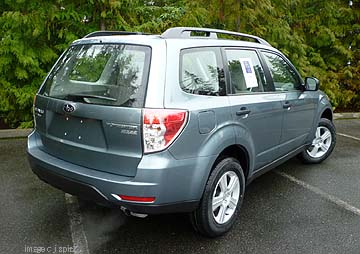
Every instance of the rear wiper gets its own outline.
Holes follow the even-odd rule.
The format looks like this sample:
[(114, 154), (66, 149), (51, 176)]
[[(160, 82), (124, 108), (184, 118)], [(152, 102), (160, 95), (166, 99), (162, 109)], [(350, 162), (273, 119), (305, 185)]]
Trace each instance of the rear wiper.
[(82, 94), (69, 94), (67, 95), (66, 95), (65, 99), (73, 100), (78, 101), (81, 99), (81, 100), (86, 102), (89, 103), (87, 100), (84, 99), (88, 98), (100, 99), (114, 102), (118, 101), (117, 100), (117, 99), (110, 97), (102, 96), (98, 95)]

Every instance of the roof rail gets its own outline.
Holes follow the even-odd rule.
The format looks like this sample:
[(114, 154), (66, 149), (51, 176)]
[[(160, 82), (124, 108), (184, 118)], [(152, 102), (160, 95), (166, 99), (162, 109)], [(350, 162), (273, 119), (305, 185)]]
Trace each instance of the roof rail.
[(84, 38), (88, 38), (100, 36), (106, 36), (123, 35), (146, 35), (146, 33), (139, 32), (135, 32), (119, 31), (96, 31), (91, 33), (90, 33), (83, 37)]
[(190, 37), (198, 38), (198, 36), (191, 36), (191, 32), (204, 33), (205, 33), (205, 36), (200, 36), (203, 37), (212, 39), (216, 39), (218, 38), (217, 34), (221, 34), (234, 36), (253, 39), (254, 40), (258, 43), (269, 46), (271, 46), (267, 41), (259, 37), (252, 35), (224, 30), (214, 29), (208, 28), (186, 27), (176, 27), (166, 30), (161, 36), (164, 38), (192, 38)]

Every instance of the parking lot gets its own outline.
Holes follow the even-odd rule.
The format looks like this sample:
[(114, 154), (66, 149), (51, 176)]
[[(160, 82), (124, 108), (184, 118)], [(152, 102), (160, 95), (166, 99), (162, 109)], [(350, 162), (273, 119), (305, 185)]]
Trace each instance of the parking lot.
[(206, 239), (194, 233), (185, 214), (151, 216), (144, 219), (126, 217), (118, 210), (105, 208), (78, 200), (40, 181), (31, 171), (26, 158), (26, 138), (0, 139), (0, 253), (7, 253), (229, 253), (360, 253), (360, 119), (336, 120), (337, 133), (337, 145), (331, 157), (320, 165), (303, 165), (297, 159), (293, 159), (255, 180), (247, 189), (239, 219), (230, 233), (217, 239)]

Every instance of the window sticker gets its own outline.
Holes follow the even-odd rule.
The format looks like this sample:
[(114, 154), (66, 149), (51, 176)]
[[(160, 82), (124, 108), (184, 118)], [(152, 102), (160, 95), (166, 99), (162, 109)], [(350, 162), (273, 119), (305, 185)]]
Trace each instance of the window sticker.
[(240, 60), (242, 69), (244, 76), (247, 88), (251, 88), (258, 87), (258, 84), (254, 69), (252, 62), (250, 58), (241, 58)]

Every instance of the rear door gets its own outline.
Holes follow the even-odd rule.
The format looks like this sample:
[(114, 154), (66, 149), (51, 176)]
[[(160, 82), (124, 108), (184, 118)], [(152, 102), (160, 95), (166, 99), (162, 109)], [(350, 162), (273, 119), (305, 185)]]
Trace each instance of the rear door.
[(119, 44), (87, 44), (72, 46), (58, 62), (49, 76), (36, 99), (35, 108), (36, 131), (41, 135), (42, 143), (41, 149), (58, 158), (75, 164), (93, 169), (126, 176), (134, 176), (143, 153), (141, 131), (142, 113), (149, 69), (151, 49), (149, 47)]
[[(232, 49), (225, 49), (225, 53), (228, 70), (230, 74), (230, 80), (231, 94), (229, 97), (233, 119), (237, 122), (240, 128), (236, 128), (236, 135), (238, 140), (245, 135), (250, 135), (253, 142), (256, 156), (255, 161), (255, 170), (274, 160), (278, 154), (277, 147), (280, 141), (282, 120), (283, 116), (282, 102), (285, 98), (285, 94), (273, 94), (273, 88), (266, 79), (264, 70), (258, 56), (256, 50), (250, 49), (230, 48)], [(246, 132), (241, 131), (245, 128)]]
[(303, 145), (312, 128), (315, 115), (316, 104), (317, 102), (315, 98), (307, 91), (303, 92), (301, 88), (302, 80), (292, 65), (283, 57), (278, 53), (263, 51), (263, 55), (269, 69), (274, 85), (277, 94), (286, 96), (282, 104), (284, 112), (284, 117), (283, 121), (280, 151), (282, 155), (287, 153)]

